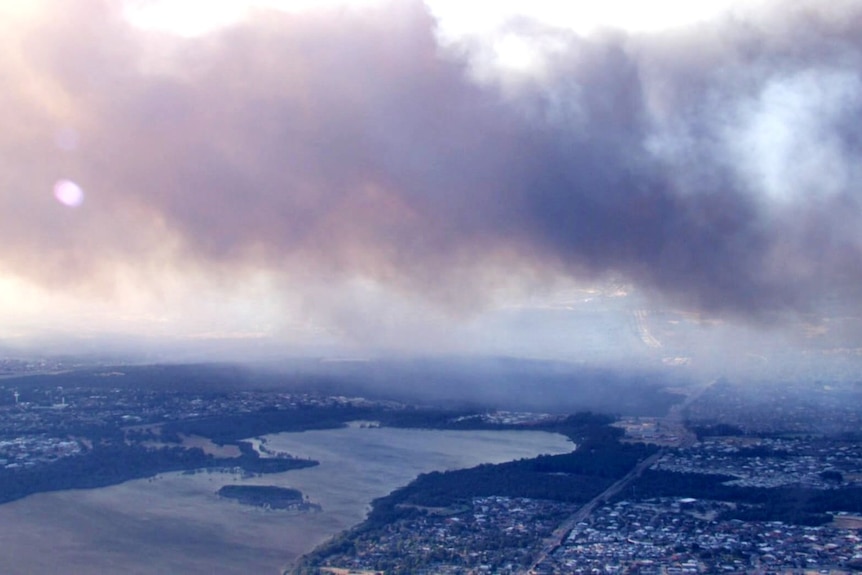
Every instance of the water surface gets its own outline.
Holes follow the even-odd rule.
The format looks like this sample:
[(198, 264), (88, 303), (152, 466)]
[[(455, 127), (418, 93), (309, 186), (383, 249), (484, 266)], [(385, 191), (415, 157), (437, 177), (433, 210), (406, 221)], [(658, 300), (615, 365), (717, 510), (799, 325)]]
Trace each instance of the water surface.
[[(17, 574), (64, 572), (82, 575), (113, 573), (149, 575), (179, 573), (191, 575), (277, 573), (324, 540), (363, 520), (372, 500), (414, 479), (419, 473), (500, 462), (547, 453), (568, 452), (573, 446), (564, 436), (540, 432), (411, 430), (352, 428), (267, 435), (267, 448), (319, 460), (320, 466), (246, 479), (235, 473), (166, 474), (99, 489), (43, 493), (0, 506), (0, 552), (4, 558), (2, 573)], [(298, 488), (323, 508), (319, 513), (294, 514), (283, 511), (268, 511), (221, 499), (214, 493), (224, 484), (259, 484)]]

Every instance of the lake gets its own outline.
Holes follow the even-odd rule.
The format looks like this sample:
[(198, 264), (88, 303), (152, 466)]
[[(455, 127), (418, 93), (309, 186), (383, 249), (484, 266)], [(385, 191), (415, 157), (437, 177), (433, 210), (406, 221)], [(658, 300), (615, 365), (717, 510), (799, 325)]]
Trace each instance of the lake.
[[(267, 435), (267, 448), (317, 460), (320, 466), (247, 479), (236, 473), (220, 472), (188, 474), (170, 473), (105, 488), (39, 494), (0, 506), (0, 546), (5, 574), (25, 574), (63, 571), (80, 575), (116, 573), (125, 575), (179, 573), (196, 575), (266, 573), (276, 574), (325, 540), (363, 520), (372, 500), (408, 483), (420, 473), (460, 468), (570, 451), (574, 445), (562, 435), (529, 431), (454, 431), (348, 427), (341, 429)], [(274, 485), (297, 488), (323, 508), (321, 512), (301, 514), (283, 511), (268, 511), (219, 498), (215, 493), (224, 484)]]

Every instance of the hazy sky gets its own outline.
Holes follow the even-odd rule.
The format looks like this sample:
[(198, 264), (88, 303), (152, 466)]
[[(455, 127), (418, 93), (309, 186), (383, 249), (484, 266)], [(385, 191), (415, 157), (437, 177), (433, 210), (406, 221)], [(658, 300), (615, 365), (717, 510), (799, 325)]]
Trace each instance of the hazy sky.
[(862, 214), (860, 208), (862, 89), (862, 0), (771, 2), (648, 2), (459, 1), (269, 2), (44, 0), (0, 0), (0, 341), (18, 344), (74, 336), (98, 345), (105, 337), (207, 342), (241, 353), (252, 342), (278, 343), (293, 352), (336, 344), (357, 352), (379, 350), (540, 355), (574, 359), (652, 354), (669, 362), (699, 346), (768, 340), (852, 355), (862, 346), (857, 316), (862, 297)]

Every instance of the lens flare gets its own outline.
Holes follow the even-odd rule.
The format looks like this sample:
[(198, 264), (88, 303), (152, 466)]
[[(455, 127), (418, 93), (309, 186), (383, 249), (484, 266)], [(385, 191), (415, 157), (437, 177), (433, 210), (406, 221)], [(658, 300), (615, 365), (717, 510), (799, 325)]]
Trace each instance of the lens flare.
[(84, 193), (80, 186), (70, 180), (62, 179), (55, 183), (53, 190), (55, 198), (62, 204), (69, 207), (76, 207), (82, 205), (84, 198)]

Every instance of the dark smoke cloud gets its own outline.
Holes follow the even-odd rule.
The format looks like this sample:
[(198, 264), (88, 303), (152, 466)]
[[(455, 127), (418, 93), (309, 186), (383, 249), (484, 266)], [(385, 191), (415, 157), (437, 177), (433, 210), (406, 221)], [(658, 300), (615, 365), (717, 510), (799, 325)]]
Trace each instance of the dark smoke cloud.
[[(0, 151), (2, 155), (0, 261), (7, 269), (42, 280), (91, 283), (116, 262), (138, 261), (154, 273), (171, 261), (229, 276), (251, 267), (326, 282), (362, 276), (454, 306), (473, 306), (489, 287), (521, 273), (621, 278), (689, 309), (759, 318), (811, 309), (827, 291), (857, 302), (862, 275), (859, 192), (862, 103), (862, 2), (800, 3), (792, 10), (775, 8), (661, 35), (602, 34), (584, 37), (522, 21), (524, 39), (553, 36), (558, 47), (549, 54), (543, 74), (477, 79), (470, 47), (443, 48), (435, 38), (435, 22), (421, 2), (398, 2), (370, 9), (293, 14), (261, 12), (248, 21), (203, 38), (179, 39), (133, 29), (108, 2), (69, 2), (3, 39)], [(88, 198), (76, 211), (57, 206), (47, 191), (58, 178), (70, 178), (83, 186)], [(75, 133), (74, 150), (62, 135)]]

